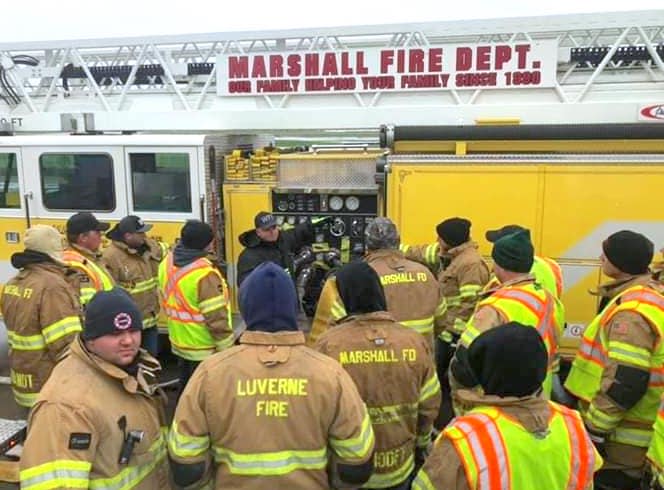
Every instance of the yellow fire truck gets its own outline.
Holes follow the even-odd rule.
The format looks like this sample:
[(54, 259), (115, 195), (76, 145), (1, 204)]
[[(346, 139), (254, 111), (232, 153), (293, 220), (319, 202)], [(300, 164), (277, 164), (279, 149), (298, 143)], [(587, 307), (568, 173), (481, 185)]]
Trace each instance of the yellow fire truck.
[[(538, 253), (557, 259), (564, 268), (569, 335), (577, 335), (596, 309), (594, 299), (586, 293), (600, 281), (596, 260), (602, 239), (614, 230), (629, 228), (644, 232), (660, 247), (664, 240), (657, 204), (662, 182), (664, 51), (664, 11), (647, 11), (381, 26), (77, 41), (0, 44), (0, 284), (14, 272), (9, 265), (9, 254), (21, 249), (24, 231), (30, 223), (45, 222), (61, 226), (75, 210), (92, 210), (102, 220), (116, 221), (126, 214), (138, 214), (155, 225), (154, 232), (172, 244), (184, 219), (201, 218), (214, 223), (231, 285), (240, 248), (236, 235), (251, 227), (254, 213), (272, 209), (286, 226), (317, 215), (330, 215), (333, 222), (316, 233), (315, 253), (337, 247), (344, 261), (362, 252), (363, 228), (373, 216), (385, 214), (397, 222), (406, 243), (427, 243), (434, 239), (434, 225), (446, 216), (461, 215), (472, 219), (474, 236), (488, 255), (483, 231), (514, 222), (530, 228)], [(293, 154), (260, 149), (289, 139), (302, 141), (308, 137), (344, 146)]]
[(659, 204), (659, 190), (664, 183), (664, 128), (638, 125), (564, 126), (502, 126), (450, 127), (407, 127), (383, 128), (382, 142), (393, 150), (387, 157), (386, 212), (399, 226), (404, 241), (418, 243), (434, 240), (434, 226), (444, 217), (465, 216), (473, 222), (472, 232), (485, 256), (490, 254), (490, 244), (484, 238), (485, 231), (509, 224), (518, 224), (530, 228), (537, 253), (555, 259), (562, 266), (565, 286), (562, 299), (566, 305), (567, 338), (578, 337), (597, 310), (598, 298), (591, 294), (602, 280), (598, 261), (602, 242), (609, 234), (622, 229), (636, 230), (649, 237), (659, 250), (664, 244), (664, 232)]

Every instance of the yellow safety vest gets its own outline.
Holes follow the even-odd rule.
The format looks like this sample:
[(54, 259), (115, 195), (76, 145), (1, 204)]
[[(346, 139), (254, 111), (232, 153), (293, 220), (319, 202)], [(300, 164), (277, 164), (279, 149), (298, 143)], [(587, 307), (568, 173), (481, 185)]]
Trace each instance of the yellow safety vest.
[(650, 463), (652, 474), (656, 479), (660, 486), (664, 487), (664, 398), (663, 396), (653, 428), (654, 431), (651, 443), (646, 456)]
[[(582, 341), (565, 384), (566, 389), (589, 404), (600, 390), (602, 375), (609, 358), (618, 362), (627, 361), (650, 371), (650, 377), (646, 393), (637, 404), (625, 412), (615, 429), (609, 435), (609, 440), (624, 444), (640, 447), (648, 447), (652, 436), (652, 424), (656, 417), (662, 393), (664, 393), (664, 346), (662, 342), (664, 335), (664, 296), (649, 287), (639, 285), (628, 289), (613, 299), (585, 330)], [(624, 311), (634, 311), (643, 316), (658, 334), (654, 353), (647, 353), (642, 349), (620, 342), (609, 342), (605, 327), (614, 315)], [(623, 425), (623, 421), (632, 423)], [(637, 429), (634, 423), (642, 427)]]
[[(558, 355), (558, 345), (563, 326), (562, 312), (560, 308), (560, 304), (553, 295), (535, 283), (531, 282), (525, 284), (510, 286), (500, 289), (477, 305), (477, 311), (485, 306), (489, 306), (497, 310), (509, 322), (514, 321), (536, 328), (545, 343), (549, 358), (546, 378), (543, 384), (543, 391), (548, 398), (551, 394), (553, 381), (553, 373), (557, 372), (559, 360)], [(461, 337), (461, 344), (467, 348), (481, 333), (473, 324), (473, 317), (471, 317), (464, 332)]]
[[(208, 259), (200, 258), (183, 267), (176, 267), (173, 262), (173, 253), (169, 253), (166, 259), (161, 262), (159, 269), (159, 283), (162, 294), (162, 306), (167, 319), (169, 337), (173, 353), (180, 357), (188, 360), (199, 361), (203, 360), (218, 350), (229, 347), (233, 341), (232, 336), (221, 341), (215, 341), (205, 324), (204, 307), (199, 303), (198, 294), (198, 284), (201, 279), (211, 273), (217, 275), (223, 284), (225, 283), (219, 271), (213, 267)], [(214, 298), (214, 310), (221, 302), (226, 309), (229, 326), (232, 320), (227, 288), (224, 287), (220, 298)]]
[[(523, 426), (494, 407), (480, 407), (455, 420), (440, 436), (451, 441), (464, 467), (470, 490), (529, 490), (537, 488), (546, 489), (567, 489), (584, 490), (592, 486), (594, 472), (601, 466), (602, 460), (597, 454), (578, 413), (565, 407), (549, 402), (553, 414), (546, 433), (539, 436), (525, 430)], [(421, 471), (412, 485), (412, 490), (436, 490), (425, 471)]]
[(82, 306), (86, 305), (98, 291), (105, 291), (113, 289), (114, 282), (111, 276), (101, 267), (75, 250), (65, 250), (63, 253), (63, 260), (68, 266), (78, 270), (85, 274), (90, 280), (90, 285), (82, 285), (80, 288), (80, 302)]
[(168, 244), (162, 241), (158, 241), (157, 243), (160, 249), (162, 261), (166, 257), (168, 253), (170, 248)]
[[(561, 297), (563, 290), (563, 278), (562, 271), (558, 263), (551, 259), (543, 257), (535, 256), (530, 272), (535, 278), (535, 282), (539, 284), (557, 298)], [(500, 282), (493, 274), (488, 283), (484, 286), (483, 291), (488, 291), (500, 287)]]
[(561, 297), (563, 290), (563, 280), (562, 271), (559, 265), (554, 260), (544, 257), (535, 256), (531, 272), (535, 277), (537, 282), (541, 284), (541, 285), (559, 299)]

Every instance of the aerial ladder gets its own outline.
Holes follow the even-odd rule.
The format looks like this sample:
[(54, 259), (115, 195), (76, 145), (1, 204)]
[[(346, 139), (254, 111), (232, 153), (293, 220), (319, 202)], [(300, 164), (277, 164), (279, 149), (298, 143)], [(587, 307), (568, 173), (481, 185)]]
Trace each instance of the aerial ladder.
[(0, 131), (6, 134), (57, 132), (101, 133), (127, 132), (336, 134), (375, 135), (380, 124), (413, 125), (473, 125), (481, 123), (562, 124), (642, 123), (664, 121), (664, 10), (346, 27), (62, 41), (0, 43)]

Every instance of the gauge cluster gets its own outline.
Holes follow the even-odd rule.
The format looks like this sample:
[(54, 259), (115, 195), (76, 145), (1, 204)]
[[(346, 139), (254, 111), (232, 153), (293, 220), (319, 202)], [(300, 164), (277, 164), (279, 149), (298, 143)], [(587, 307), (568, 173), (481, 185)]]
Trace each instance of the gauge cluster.
[(307, 193), (282, 193), (274, 190), (273, 195), (273, 212), (278, 213), (298, 213), (347, 214), (351, 213), (370, 214), (376, 214), (377, 208), (377, 195), (357, 194), (359, 195), (347, 194)]
[(378, 198), (376, 193), (370, 194), (337, 193), (317, 191), (306, 192), (286, 192), (274, 190), (272, 194), (272, 202), (273, 212), (277, 217), (278, 223), (283, 226), (292, 226), (316, 217), (331, 217), (326, 223), (315, 227), (315, 241), (313, 245), (314, 252), (321, 255), (330, 249), (335, 248), (341, 251), (342, 261), (347, 262), (354, 257), (364, 253), (364, 228), (377, 216), (378, 206)]

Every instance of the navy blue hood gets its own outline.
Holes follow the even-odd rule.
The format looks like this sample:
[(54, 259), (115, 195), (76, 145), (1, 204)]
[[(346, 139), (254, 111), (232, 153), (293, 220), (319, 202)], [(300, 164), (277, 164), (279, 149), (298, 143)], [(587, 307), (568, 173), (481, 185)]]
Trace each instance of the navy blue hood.
[(298, 303), (296, 290), (292, 278), (281, 268), (272, 262), (264, 262), (253, 270), (242, 282), (239, 293), (239, 304), (241, 314), (249, 331), (260, 331), (273, 333), (283, 331), (298, 331), (297, 321)]

